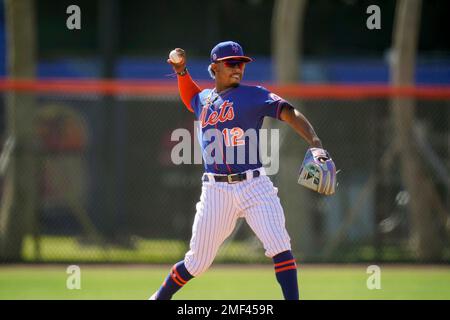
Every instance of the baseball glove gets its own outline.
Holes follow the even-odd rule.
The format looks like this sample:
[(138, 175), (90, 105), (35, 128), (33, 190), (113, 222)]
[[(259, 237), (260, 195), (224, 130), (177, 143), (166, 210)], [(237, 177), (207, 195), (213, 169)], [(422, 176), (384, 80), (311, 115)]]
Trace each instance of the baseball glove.
[(307, 151), (299, 172), (298, 183), (308, 188), (321, 194), (330, 195), (334, 194), (336, 185), (336, 167), (328, 152), (321, 148), (309, 148)]

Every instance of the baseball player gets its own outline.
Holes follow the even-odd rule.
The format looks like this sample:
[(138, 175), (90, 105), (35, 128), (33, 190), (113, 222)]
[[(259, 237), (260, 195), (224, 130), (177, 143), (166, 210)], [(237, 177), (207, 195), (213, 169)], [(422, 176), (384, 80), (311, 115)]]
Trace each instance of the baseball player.
[[(272, 117), (287, 123), (315, 150), (322, 150), (322, 145), (310, 122), (287, 101), (259, 86), (249, 86), (241, 84), (246, 65), (253, 60), (244, 55), (242, 47), (237, 42), (227, 41), (216, 45), (211, 52), (208, 70), (215, 83), (215, 88), (201, 90), (191, 77), (186, 67), (185, 51), (179, 48), (175, 49), (182, 60), (176, 63), (168, 59), (177, 75), (180, 96), (184, 104), (200, 123), (203, 136), (210, 129), (215, 129), (220, 135), (215, 136), (221, 143), (222, 148), (213, 155), (207, 155), (209, 139), (201, 139), (205, 170), (202, 179), (202, 191), (196, 210), (189, 250), (185, 255), (184, 260), (175, 264), (160, 288), (151, 296), (150, 300), (168, 300), (191, 279), (200, 275), (210, 267), (222, 243), (232, 232), (238, 218), (244, 218), (263, 244), (266, 256), (272, 258), (277, 280), (281, 287), (285, 299), (299, 300), (296, 263), (291, 250), (290, 238), (285, 227), (285, 217), (277, 192), (259, 160), (251, 162), (237, 163), (225, 155), (231, 149), (245, 148), (248, 141), (243, 136), (247, 130), (259, 131), (264, 117)], [(246, 161), (251, 156), (246, 148)]]

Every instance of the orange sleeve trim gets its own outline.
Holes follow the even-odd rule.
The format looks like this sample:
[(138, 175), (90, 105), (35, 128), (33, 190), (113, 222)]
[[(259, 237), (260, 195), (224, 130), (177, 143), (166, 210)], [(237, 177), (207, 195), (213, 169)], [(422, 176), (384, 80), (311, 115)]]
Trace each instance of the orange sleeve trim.
[(182, 100), (184, 104), (190, 112), (194, 112), (190, 104), (191, 101), (194, 96), (200, 92), (201, 92), (201, 90), (198, 85), (194, 82), (189, 73), (185, 74), (187, 75), (181, 76), (179, 75), (177, 76), (178, 80), (178, 86), (181, 99)]

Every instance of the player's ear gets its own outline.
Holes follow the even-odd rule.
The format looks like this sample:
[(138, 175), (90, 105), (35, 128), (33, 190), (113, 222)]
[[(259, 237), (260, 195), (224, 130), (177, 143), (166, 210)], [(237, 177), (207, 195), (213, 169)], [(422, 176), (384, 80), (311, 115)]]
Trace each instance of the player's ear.
[(216, 72), (212, 71), (212, 65), (211, 63), (208, 67), (208, 72), (211, 78), (214, 79), (215, 79), (215, 73)]

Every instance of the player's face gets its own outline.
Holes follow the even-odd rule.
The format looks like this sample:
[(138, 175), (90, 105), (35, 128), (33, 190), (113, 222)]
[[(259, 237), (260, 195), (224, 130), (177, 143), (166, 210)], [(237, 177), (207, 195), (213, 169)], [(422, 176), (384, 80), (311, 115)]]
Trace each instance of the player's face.
[(225, 88), (234, 86), (238, 85), (241, 81), (243, 77), (245, 67), (245, 63), (242, 61), (227, 60), (216, 63), (215, 73), (216, 83)]

